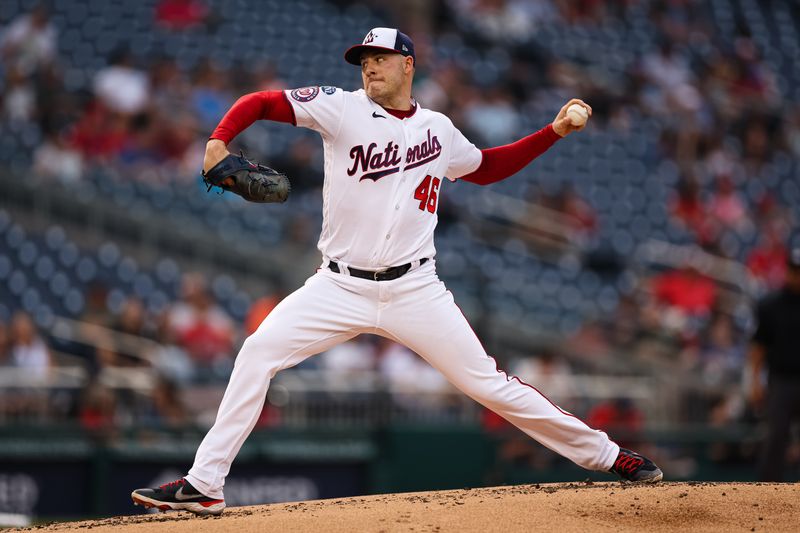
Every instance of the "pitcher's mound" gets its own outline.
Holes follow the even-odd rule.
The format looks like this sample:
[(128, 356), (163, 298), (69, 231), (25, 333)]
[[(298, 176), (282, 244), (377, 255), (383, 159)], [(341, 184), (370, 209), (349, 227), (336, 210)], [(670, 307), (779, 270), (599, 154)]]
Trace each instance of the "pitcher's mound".
[(798, 531), (800, 520), (800, 484), (734, 483), (662, 483), (645, 487), (614, 482), (602, 483), (583, 483), (530, 485), (432, 492), (394, 494), (247, 507), (230, 508), (220, 517), (199, 518), (187, 513), (173, 513), (114, 518), (88, 522), (60, 523), (32, 528), (37, 531), (74, 531), (91, 529), (92, 533), (111, 532), (118, 533), (156, 531), (175, 533), (246, 532), (251, 531), (348, 533), (353, 532), (462, 532), (499, 533), (546, 531), (557, 533), (594, 531), (669, 532)]

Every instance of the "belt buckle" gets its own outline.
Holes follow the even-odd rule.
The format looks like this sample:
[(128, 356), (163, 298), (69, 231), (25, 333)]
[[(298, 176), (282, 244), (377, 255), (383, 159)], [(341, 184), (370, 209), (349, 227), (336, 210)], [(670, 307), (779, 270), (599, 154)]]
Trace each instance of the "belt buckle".
[(375, 282), (380, 281), (378, 278), (378, 277), (381, 272), (382, 271), (376, 271), (374, 272), (373, 273), (373, 278)]

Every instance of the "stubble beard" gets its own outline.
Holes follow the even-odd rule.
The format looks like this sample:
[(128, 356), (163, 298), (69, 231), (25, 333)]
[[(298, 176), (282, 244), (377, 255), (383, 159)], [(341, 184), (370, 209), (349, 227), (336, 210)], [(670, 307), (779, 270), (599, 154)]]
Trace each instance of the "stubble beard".
[(369, 84), (365, 87), (365, 91), (370, 98), (377, 103), (385, 107), (391, 107), (393, 100), (400, 91), (401, 83), (396, 80), (384, 78), (377, 86), (374, 84)]
[(384, 86), (379, 88), (374, 85), (368, 85), (366, 91), (368, 96), (374, 101), (382, 105), (383, 105), (388, 101), (387, 94), (387, 88), (384, 81)]

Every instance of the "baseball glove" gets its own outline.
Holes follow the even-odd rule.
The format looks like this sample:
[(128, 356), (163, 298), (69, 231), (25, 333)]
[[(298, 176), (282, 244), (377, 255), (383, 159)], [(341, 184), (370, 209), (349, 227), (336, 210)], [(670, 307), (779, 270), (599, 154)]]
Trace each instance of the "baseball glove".
[(208, 187), (209, 192), (213, 186), (221, 187), (225, 191), (230, 191), (242, 197), (247, 201), (259, 203), (268, 203), (285, 202), (291, 189), (290, 182), (286, 175), (263, 165), (249, 161), (240, 152), (240, 156), (229, 154), (207, 172), (203, 172), (203, 178)]

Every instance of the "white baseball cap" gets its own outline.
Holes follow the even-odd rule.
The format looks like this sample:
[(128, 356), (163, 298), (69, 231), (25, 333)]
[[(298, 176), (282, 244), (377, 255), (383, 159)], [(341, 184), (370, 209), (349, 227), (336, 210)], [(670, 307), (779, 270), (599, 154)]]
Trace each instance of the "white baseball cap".
[(344, 56), (347, 62), (355, 65), (360, 66), (361, 54), (366, 49), (375, 49), (389, 51), (412, 57), (416, 63), (413, 41), (405, 34), (396, 29), (382, 27), (372, 28), (361, 44), (352, 46), (345, 52)]

